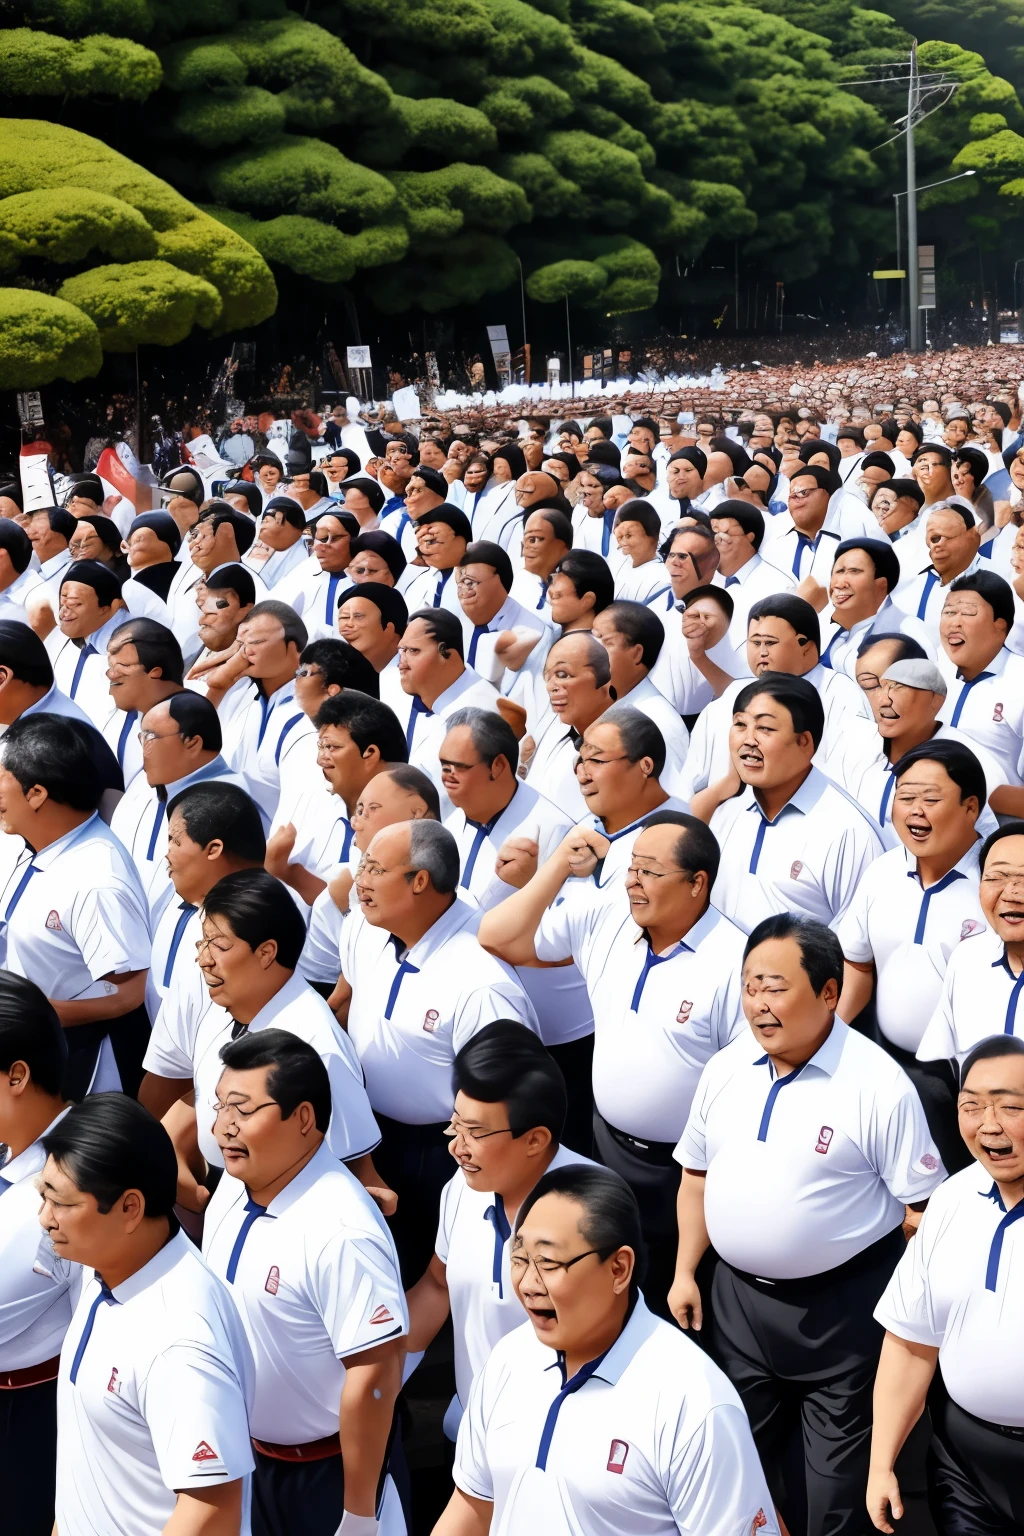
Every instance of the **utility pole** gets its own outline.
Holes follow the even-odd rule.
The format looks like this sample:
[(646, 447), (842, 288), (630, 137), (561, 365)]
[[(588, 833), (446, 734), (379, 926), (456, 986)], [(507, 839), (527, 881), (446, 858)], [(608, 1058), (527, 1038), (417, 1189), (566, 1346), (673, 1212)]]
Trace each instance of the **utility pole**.
[(909, 315), (909, 348), (912, 353), (922, 350), (921, 335), (921, 313), (919, 305), (918, 243), (916, 169), (914, 129), (920, 107), (920, 89), (917, 64), (916, 39), (911, 45), (906, 128), (907, 229), (907, 260)]

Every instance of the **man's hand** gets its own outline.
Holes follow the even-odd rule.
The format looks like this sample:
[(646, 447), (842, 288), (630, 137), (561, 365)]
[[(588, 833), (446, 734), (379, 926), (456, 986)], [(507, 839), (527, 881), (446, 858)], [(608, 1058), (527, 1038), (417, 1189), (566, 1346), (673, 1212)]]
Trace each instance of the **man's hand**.
[(538, 867), (539, 845), (531, 839), (514, 837), (506, 840), (499, 850), (496, 861), (495, 871), (501, 880), (518, 889), (522, 889), (535, 874)]
[(499, 695), (495, 702), (495, 710), (509, 725), (517, 739), (521, 742), (526, 738), (526, 726), (527, 718), (525, 709), (517, 703), (503, 696)]
[(522, 667), (541, 638), (540, 631), (530, 630), (524, 626), (500, 632), (495, 643), (494, 654), (506, 669), (517, 671)]
[(828, 591), (814, 577), (809, 575), (803, 579), (795, 589), (795, 593), (808, 602), (819, 613), (823, 611), (828, 601)]
[(200, 1183), (184, 1161), (178, 1157), (178, 1176), (176, 1202), (184, 1210), (197, 1215), (203, 1212), (211, 1197), (210, 1190)]
[(290, 823), (281, 826), (271, 835), (267, 842), (266, 848), (265, 867), (269, 873), (282, 880), (289, 865), (290, 857), (295, 845), (297, 834), (295, 826)]
[(691, 656), (702, 655), (712, 649), (724, 639), (729, 630), (729, 621), (718, 605), (714, 604), (710, 613), (684, 611), (681, 621), (682, 633)]
[(699, 1289), (693, 1274), (676, 1275), (668, 1295), (668, 1302), (670, 1310), (682, 1329), (700, 1331), (702, 1324), (702, 1303)]
[(559, 848), (566, 856), (569, 874), (574, 877), (583, 878), (589, 877), (594, 871), (599, 861), (606, 857), (611, 845), (610, 840), (601, 833), (583, 826), (573, 829), (563, 840)]
[[(536, 751), (536, 744), (534, 738), (530, 735), (525, 735), (520, 742), (520, 748), (519, 763), (517, 771), (519, 777), (524, 780)], [(500, 709), (501, 700), (499, 698), (499, 713)]]
[(868, 1477), (866, 1499), (867, 1511), (874, 1527), (888, 1536), (893, 1536), (894, 1528), (889, 1519), (890, 1510), (893, 1519), (900, 1520), (904, 1514), (899, 1485), (893, 1469), (870, 1467)]

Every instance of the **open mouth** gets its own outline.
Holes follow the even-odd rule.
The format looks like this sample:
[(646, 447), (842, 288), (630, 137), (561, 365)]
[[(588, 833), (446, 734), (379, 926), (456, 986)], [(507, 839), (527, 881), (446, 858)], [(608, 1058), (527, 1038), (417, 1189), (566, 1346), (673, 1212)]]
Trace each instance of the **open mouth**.
[(1016, 909), (1001, 910), (998, 914), (999, 920), (1006, 926), (1011, 928), (1024, 927), (1024, 910)]
[(538, 1333), (543, 1333), (552, 1329), (557, 1325), (557, 1314), (554, 1308), (548, 1307), (542, 1307), (533, 1303), (523, 1302), (524, 1306), (531, 1321)]
[(989, 1159), (994, 1162), (1001, 1162), (1009, 1159), (1015, 1154), (1011, 1143), (1000, 1143), (988, 1145), (981, 1141), (980, 1148)]
[(763, 768), (764, 764), (763, 756), (758, 750), (750, 748), (742, 748), (738, 755), (739, 761), (744, 767), (754, 770)]
[(932, 831), (931, 825), (924, 821), (917, 821), (911, 822), (907, 821), (906, 826), (907, 834), (916, 842), (924, 841), (931, 835)]

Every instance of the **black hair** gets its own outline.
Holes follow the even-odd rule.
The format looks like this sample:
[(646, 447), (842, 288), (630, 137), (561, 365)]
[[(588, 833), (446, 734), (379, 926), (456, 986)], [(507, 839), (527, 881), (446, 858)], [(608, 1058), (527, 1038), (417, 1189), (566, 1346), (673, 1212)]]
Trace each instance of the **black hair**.
[(608, 1168), (581, 1163), (548, 1170), (525, 1198), (517, 1213), (515, 1230), (516, 1234), (535, 1205), (548, 1194), (558, 1195), (579, 1205), (583, 1210), (578, 1224), (582, 1238), (603, 1262), (622, 1247), (631, 1248), (636, 1256), (629, 1295), (635, 1298), (646, 1277), (647, 1253), (636, 1196), (622, 1177)]
[(896, 493), (898, 499), (908, 498), (916, 502), (919, 508), (925, 504), (925, 493), (916, 480), (909, 478), (896, 478), (885, 483), (885, 488)]
[(697, 565), (698, 558), (701, 563), (709, 556), (717, 556), (717, 548), (710, 518), (692, 506), (686, 513), (687, 519), (696, 518), (696, 522), (678, 523), (671, 527), (659, 549), (659, 554), (666, 563), (675, 541), (681, 535), (695, 535), (706, 544), (706, 553), (695, 558), (691, 552), (686, 552), (700, 575), (700, 569)]
[[(828, 459), (830, 471), (835, 472), (842, 461), (842, 455), (836, 444), (817, 438), (810, 438), (800, 445), (798, 456), (803, 466), (808, 466), (811, 458), (819, 453), (823, 455)], [(796, 471), (791, 478), (795, 478), (800, 471)]]
[(406, 568), (408, 562), (399, 542), (389, 534), (380, 529), (368, 529), (352, 539), (350, 545), (350, 564), (361, 553), (366, 552), (373, 553), (385, 562), (394, 581), (399, 580)]
[(52, 507), (41, 509), (46, 512), (50, 530), (69, 542), (78, 522), (74, 516), (63, 508)]
[(875, 467), (883, 468), (891, 481), (895, 471), (895, 463), (886, 451), (874, 449), (864, 454), (862, 458), (860, 468), (865, 469)]
[(986, 838), (979, 852), (979, 869), (983, 872), (988, 858), (995, 845), (1003, 839), (1012, 836), (1019, 836), (1024, 837), (1024, 819), (1015, 819), (1003, 823)]
[(604, 612), (614, 625), (615, 630), (626, 638), (631, 645), (640, 645), (642, 649), (641, 664), (648, 672), (655, 666), (661, 652), (665, 638), (665, 630), (661, 621), (651, 609), (642, 603), (619, 599), (610, 604)]
[(743, 954), (743, 964), (755, 948), (765, 942), (793, 938), (799, 947), (802, 967), (807, 975), (815, 995), (820, 996), (829, 980), (834, 980), (841, 990), (844, 977), (844, 959), (842, 946), (836, 934), (827, 926), (815, 920), (787, 912), (774, 914), (758, 923), (747, 939)]
[(461, 563), (463, 567), (473, 564), (484, 564), (493, 568), (499, 579), (500, 584), (506, 593), (510, 591), (513, 580), (512, 563), (506, 551), (499, 545), (490, 541), (474, 541), (468, 545)]
[(345, 492), (354, 489), (360, 492), (369, 504), (374, 514), (379, 514), (387, 498), (384, 488), (371, 476), (359, 472), (343, 480), (338, 488)]
[(445, 722), (446, 731), (463, 726), (469, 729), (474, 747), (480, 755), (482, 761), (489, 769), (499, 756), (505, 757), (513, 776), (517, 772), (519, 760), (519, 743), (511, 727), (497, 712), (473, 707), (467, 707), (454, 712)]
[(944, 443), (924, 442), (912, 453), (910, 461), (912, 466), (916, 463), (919, 457), (926, 453), (936, 453), (948, 471), (951, 467), (953, 462), (953, 453)]
[(266, 1093), (279, 1108), (282, 1121), (287, 1119), (306, 1101), (312, 1105), (317, 1130), (325, 1136), (331, 1121), (332, 1099), (329, 1075), (322, 1059), (313, 1047), (290, 1031), (278, 1028), (267, 1028), (254, 1033), (248, 1032), (224, 1045), (219, 1054), (225, 1069), (244, 1071), (267, 1068)]
[(182, 739), (199, 737), (203, 751), (218, 753), (222, 750), (223, 740), (220, 719), (216, 708), (207, 697), (190, 690), (183, 690), (164, 701), (172, 720), (179, 729)]
[(791, 715), (794, 732), (799, 735), (809, 731), (816, 752), (820, 745), (824, 729), (824, 711), (819, 692), (805, 678), (779, 672), (767, 672), (744, 686), (736, 696), (733, 706), (733, 714), (745, 711), (758, 695), (767, 695), (785, 707)]
[(45, 788), (50, 799), (77, 811), (96, 811), (105, 786), (101, 784), (89, 737), (94, 731), (84, 723), (49, 713), (34, 713), (22, 716), (8, 727), (0, 743), (0, 759), (26, 794), (35, 784)]
[(14, 480), (4, 480), (0, 485), (0, 498), (5, 498), (14, 502), (20, 510), (24, 510), (23, 504), (24, 498), (20, 481)]
[(350, 599), (363, 598), (372, 603), (379, 611), (381, 632), (390, 624), (398, 637), (403, 634), (408, 622), (408, 610), (404, 598), (395, 588), (376, 582), (364, 582), (350, 585), (338, 596), (338, 613)]
[(178, 1168), (175, 1149), (166, 1128), (135, 1100), (119, 1091), (91, 1094), (75, 1106), (41, 1138), (43, 1149), (72, 1180), (79, 1190), (95, 1198), (100, 1213), (107, 1214), (128, 1189), (138, 1189), (142, 1196), (147, 1219), (169, 1219), (173, 1233), (178, 1230), (173, 1210), (177, 1196)]
[(300, 531), (306, 527), (306, 513), (304, 508), (291, 497), (281, 496), (271, 498), (262, 510), (264, 518), (269, 513), (280, 513), (285, 524)]
[(552, 574), (564, 574), (571, 582), (578, 598), (582, 599), (585, 593), (590, 592), (595, 599), (594, 614), (600, 613), (614, 600), (615, 584), (610, 568), (604, 558), (595, 552), (583, 549), (571, 549), (555, 566)]
[(1003, 620), (1008, 634), (1015, 624), (1015, 606), (1013, 590), (1005, 579), (992, 571), (978, 570), (958, 576), (950, 585), (950, 593), (961, 592), (976, 592), (992, 609), (994, 621)]
[(321, 673), (325, 686), (336, 685), (375, 697), (379, 697), (379, 674), (366, 657), (347, 642), (339, 638), (324, 638), (312, 641), (301, 651), (300, 664), (315, 666)]
[(87, 585), (94, 591), (99, 607), (108, 609), (121, 595), (122, 579), (110, 566), (97, 560), (82, 559), (72, 561), (60, 574), (59, 589), (70, 582)]
[(567, 1110), (567, 1092), (562, 1071), (535, 1033), (518, 1021), (499, 1020), (482, 1027), (455, 1056), (452, 1069), (453, 1094), (460, 1092), (483, 1103), (505, 1103), (514, 1139), (537, 1127), (548, 1128), (555, 1146), (560, 1142)]
[(618, 527), (621, 523), (629, 521), (637, 522), (647, 536), (657, 539), (661, 531), (661, 518), (648, 501), (638, 498), (623, 504), (615, 511), (614, 526)]
[(843, 540), (836, 549), (833, 561), (833, 567), (841, 556), (852, 550), (860, 550), (867, 554), (872, 564), (876, 579), (881, 579), (885, 581), (888, 596), (896, 587), (900, 579), (900, 564), (894, 549), (889, 541), (865, 536)]
[(707, 873), (709, 891), (713, 887), (719, 871), (721, 855), (720, 846), (716, 837), (706, 824), (688, 813), (660, 809), (643, 820), (641, 830), (663, 825), (670, 825), (681, 829), (673, 852), (678, 868), (692, 875), (702, 870)]
[(203, 905), (204, 915), (223, 917), (229, 923), (233, 933), (254, 950), (269, 939), (277, 942), (277, 962), (287, 970), (294, 971), (306, 939), (305, 923), (287, 889), (280, 881), (261, 868), (232, 872), (220, 879), (206, 896)]
[(305, 625), (294, 609), (289, 604), (270, 598), (257, 603), (245, 618), (246, 623), (263, 616), (271, 616), (279, 621), (283, 630), (283, 638), (286, 645), (294, 644), (300, 654), (308, 642), (308, 633)]
[[(417, 464), (413, 476), (420, 478), (426, 488), (436, 495), (441, 497), (444, 504), (449, 489), (448, 484), (440, 472), (424, 465)], [(426, 513), (421, 515), (426, 517)]]
[(404, 732), (394, 711), (377, 699), (353, 690), (347, 690), (325, 700), (313, 720), (318, 731), (326, 727), (344, 728), (363, 755), (372, 745), (377, 747), (382, 763), (403, 763), (408, 761), (408, 748)]
[[(842, 487), (842, 482), (838, 473), (832, 470), (827, 470), (819, 466), (807, 464), (794, 471), (790, 478), (791, 486), (798, 478), (813, 478), (818, 489), (828, 492), (830, 496)], [(815, 439), (814, 444), (817, 450), (821, 451), (832, 446)]]
[(65, 1034), (52, 1003), (35, 983), (9, 970), (0, 969), (0, 1072), (7, 1073), (16, 1061), (23, 1061), (28, 1066), (31, 1081), (44, 1093), (53, 1096), (59, 1095), (67, 1061), (67, 1046)]
[(961, 803), (972, 796), (977, 800), (980, 813), (986, 803), (987, 789), (984, 771), (974, 752), (962, 742), (944, 739), (923, 743), (909, 750), (898, 760), (893, 769), (894, 776), (897, 781), (918, 762), (931, 761), (941, 764), (959, 790)]
[[(262, 491), (253, 481), (239, 480), (234, 480), (224, 483), (222, 493), (224, 497), (231, 495), (240, 496), (245, 500), (251, 516), (256, 519), (264, 509)], [(299, 526), (304, 526), (300, 521)]]
[(0, 620), (0, 665), (9, 667), (15, 679), (30, 686), (49, 689), (53, 685), (54, 675), (50, 658), (43, 642), (28, 625), (18, 620)]
[(399, 788), (409, 795), (416, 795), (424, 801), (429, 811), (426, 819), (441, 822), (440, 799), (437, 789), (427, 774), (413, 765), (406, 763), (393, 763), (381, 768), (381, 773), (388, 777)]
[[(933, 504), (929, 509), (927, 515), (927, 521), (937, 512), (945, 512), (959, 517), (963, 522), (965, 529), (969, 532), (978, 526), (973, 511), (970, 506), (963, 506), (959, 499), (950, 498), (944, 501)], [(960, 493), (955, 493), (958, 497)]]
[(32, 545), (25, 530), (12, 519), (0, 517), (0, 550), (6, 550), (10, 557), (11, 565), (19, 576), (26, 571), (32, 558)]
[(988, 456), (980, 449), (965, 444), (954, 453), (954, 462), (968, 467), (970, 471), (975, 484), (975, 492), (979, 489), (990, 471)]
[(962, 1092), (968, 1075), (975, 1064), (980, 1061), (1004, 1058), (1010, 1056), (1024, 1056), (1024, 1040), (1018, 1037), (1001, 1033), (984, 1039), (970, 1051), (961, 1064), (959, 1075), (959, 1087)]
[(441, 656), (445, 660), (453, 651), (464, 660), (463, 628), (460, 619), (446, 609), (438, 608), (422, 608), (409, 614), (409, 624), (419, 619), (424, 623), (428, 636), (436, 642)]
[(572, 549), (574, 537), (571, 520), (564, 513), (553, 507), (547, 506), (540, 506), (527, 509), (524, 525), (535, 514), (546, 519), (556, 539), (566, 545), (568, 549)]
[(719, 519), (732, 519), (739, 525), (744, 534), (754, 534), (753, 548), (756, 553), (760, 548), (765, 534), (765, 518), (761, 511), (745, 502), (733, 499), (721, 501), (710, 512), (712, 524)]
[(652, 778), (658, 779), (664, 769), (667, 753), (664, 737), (660, 729), (654, 721), (640, 710), (624, 704), (614, 704), (592, 724), (613, 726), (619, 734), (624, 754), (631, 763), (636, 763), (645, 757), (651, 758), (653, 765)]
[(676, 607), (686, 612), (695, 602), (708, 597), (717, 604), (725, 615), (730, 624), (735, 611), (735, 604), (731, 595), (724, 587), (720, 587), (713, 584), (705, 584), (694, 588), (684, 595)]
[(896, 643), (897, 653), (893, 660), (927, 660), (931, 659), (922, 645), (911, 637), (898, 632), (884, 632), (867, 635), (858, 645), (857, 653), (858, 659), (875, 645), (884, 642)]
[(767, 618), (778, 618), (789, 624), (799, 637), (811, 642), (819, 653), (821, 647), (819, 618), (811, 604), (794, 594), (785, 592), (771, 595), (752, 605), (748, 615), (748, 634), (752, 622)]
[(852, 423), (844, 423), (838, 427), (836, 436), (837, 444), (840, 439), (853, 440), (862, 450), (866, 444), (862, 428)]
[(593, 428), (601, 432), (604, 439), (610, 441), (614, 433), (614, 425), (612, 417), (604, 417), (596, 416), (591, 418), (588, 424), (588, 429)]
[(219, 567), (206, 578), (204, 584), (208, 591), (232, 591), (236, 596), (241, 607), (247, 607), (255, 604), (256, 592), (252, 573), (237, 562), (231, 562)]
[(266, 855), (266, 841), (260, 812), (252, 798), (239, 786), (223, 780), (209, 780), (194, 784), (178, 792), (167, 804), (168, 821), (175, 812), (180, 813), (188, 838), (203, 849), (214, 841), (221, 841), (226, 854), (259, 866), (263, 865)]
[(147, 672), (159, 669), (162, 681), (179, 685), (183, 685), (184, 661), (180, 645), (174, 633), (161, 623), (147, 617), (136, 617), (128, 619), (114, 630), (108, 642), (108, 647), (119, 638), (123, 641), (128, 640), (136, 647), (140, 663)]
[(916, 438), (918, 445), (922, 443), (924, 434), (922, 425), (908, 418), (898, 429), (898, 432), (906, 431)]

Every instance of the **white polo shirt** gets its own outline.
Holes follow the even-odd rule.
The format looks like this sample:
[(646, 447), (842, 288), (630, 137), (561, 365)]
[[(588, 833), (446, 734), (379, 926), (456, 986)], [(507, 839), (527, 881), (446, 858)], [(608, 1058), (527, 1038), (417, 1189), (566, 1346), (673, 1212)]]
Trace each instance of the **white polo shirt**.
[[(856, 764), (851, 764), (850, 775), (842, 784), (868, 812), (886, 848), (903, 847), (891, 820), (896, 785), (895, 770), (896, 762), (885, 755), (884, 746), (876, 758), (863, 761), (858, 778), (855, 771)], [(955, 741), (968, 748), (977, 757), (985, 776), (987, 797), (1007, 781), (1001, 767), (995, 758), (976, 742), (970, 739), (959, 729), (937, 724), (930, 740), (937, 741), (946, 740)], [(987, 803), (982, 809), (976, 823), (976, 831), (982, 838), (998, 828), (999, 822)]]
[(290, 822), (296, 828), (296, 838), (289, 859), (325, 881), (338, 872), (340, 865), (347, 863), (354, 848), (354, 836), (344, 800), (332, 792), (318, 769), (317, 778), (300, 791), (287, 814), (277, 816), (277, 826)]
[(238, 737), (228, 756), (229, 765), (241, 776), (244, 786), (271, 823), (276, 812), (281, 789), (280, 762), (286, 743), (291, 745), (299, 734), (314, 734), (314, 727), (295, 699), (294, 680), (266, 696), (254, 686), (251, 699), (240, 722)]
[(716, 810), (709, 824), (721, 847), (721, 862), (715, 888), (716, 905), (747, 934), (767, 916), (790, 911), (830, 924), (845, 913), (866, 870), (884, 847), (865, 810), (813, 766), (806, 780), (772, 822), (765, 817), (750, 785)]
[(438, 755), (447, 727), (445, 722), (450, 715), (459, 709), (473, 707), (494, 711), (497, 698), (497, 689), (467, 665), (455, 682), (436, 699), (432, 707), (427, 707), (418, 696), (404, 693), (397, 667), (386, 668), (380, 675), (381, 701), (389, 706), (398, 718), (406, 737), (410, 762), (419, 767), (436, 783), (441, 782)]
[(1024, 1428), (1024, 1383), (1019, 1372), (1006, 1366), (1020, 1359), (1024, 1350), (1024, 1314), (1019, 1304), (1024, 1275), (1024, 1232), (1019, 1223), (1024, 1203), (1006, 1210), (998, 1186), (976, 1161), (938, 1188), (875, 1310), (875, 1319), (898, 1338), (938, 1349), (940, 1374), (951, 1399), (967, 1412), (994, 1424)]
[[(338, 910), (328, 889), (324, 888), (311, 906), (306, 939), (297, 969), (307, 981), (327, 985), (333, 989), (340, 975), (340, 944), (342, 925), (349, 913)], [(354, 879), (353, 858), (362, 859), (354, 847), (348, 863)], [(356, 898), (350, 893), (354, 907)]]
[(917, 1048), (917, 1058), (923, 1061), (943, 1059), (962, 1061), (977, 1044), (996, 1033), (1024, 1036), (1024, 974), (1016, 976), (1009, 967), (1003, 943), (990, 928), (984, 925), (980, 931), (970, 936), (970, 942), (957, 946), (949, 960), (940, 995)]
[[(729, 737), (737, 695), (755, 679), (747, 677), (735, 680), (701, 714), (691, 734), (690, 747), (677, 792), (687, 798), (725, 776), (730, 769)], [(861, 718), (871, 726), (870, 736), (877, 736), (866, 696), (856, 683), (843, 673), (824, 668), (819, 662), (803, 678), (819, 692), (824, 712), (824, 736), (813, 761), (819, 768), (830, 755), (841, 761), (843, 739), (851, 718)]]
[(677, 1328), (651, 1315), (640, 1296), (613, 1347), (573, 1378), (580, 1388), (565, 1394), (564, 1360), (538, 1341), (529, 1322), (500, 1340), (475, 1380), (459, 1433), (454, 1474), (455, 1485), (472, 1498), (494, 1502), (492, 1528), (510, 1536), (678, 1536), (680, 1532), (713, 1531), (716, 1536), (777, 1536), (778, 1526), (745, 1411), (734, 1388), (710, 1357)]
[(836, 1019), (829, 1037), (807, 1064), (781, 1079), (753, 1036), (738, 1039), (707, 1063), (675, 1156), (685, 1169), (707, 1172), (703, 1209), (712, 1246), (726, 1262), (741, 1271), (778, 1281), (822, 1274), (843, 1264), (901, 1225), (906, 1205), (926, 1200), (945, 1176), (916, 1091), (901, 1067), (878, 1046)]
[[(356, 1053), (347, 1033), (341, 1029), (326, 1002), (296, 972), (249, 1023), (249, 1033), (270, 1027), (286, 1030), (311, 1045), (324, 1061), (331, 1084), (333, 1113), (326, 1141), (335, 1157), (348, 1162), (372, 1150), (381, 1139), (366, 1094)], [(218, 1052), (232, 1037), (233, 1021), (225, 1009), (200, 998), (207, 990), (196, 965), (198, 978), (174, 974), (174, 984), (162, 1005), (144, 1059), (145, 1070), (175, 1080), (194, 1079), (199, 1147), (207, 1161), (221, 1168), (224, 1162), (212, 1132), (215, 1091), (223, 1066)]]
[(638, 602), (642, 604), (654, 604), (660, 596), (671, 592), (671, 584), (667, 568), (659, 556), (637, 566), (627, 562), (615, 572), (615, 600)]
[[(253, 1364), (245, 1333), (227, 1288), (208, 1268), (180, 1231), (146, 1265), (111, 1292), (95, 1274), (85, 1284), (65, 1341), (58, 1380), (56, 1521), (62, 1536), (158, 1536), (173, 1515), (177, 1492), (194, 1492), (247, 1477), (254, 1467), (246, 1417), (253, 1393)], [(247, 1485), (243, 1497), (242, 1536), (249, 1532)]]
[[(485, 912), (513, 894), (514, 889), (495, 873), (496, 858), (503, 843), (510, 837), (528, 838), (538, 844), (538, 864), (545, 862), (574, 824), (546, 797), (525, 784), (518, 784), (510, 802), (498, 816), (485, 824), (469, 822), (462, 810), (454, 810), (444, 823), (459, 845), (461, 868), (459, 895)], [(574, 965), (556, 968), (514, 967), (516, 975), (534, 1007), (539, 1022), (541, 1038), (546, 1045), (559, 1045), (593, 1033), (593, 1015), (584, 981)]]
[(524, 773), (520, 768), (520, 775), (527, 784), (547, 796), (575, 823), (584, 818), (588, 813), (575, 773), (582, 737), (552, 712), (547, 718), (535, 740), (535, 751)]
[(641, 1140), (674, 1143), (681, 1134), (700, 1075), (709, 1057), (746, 1029), (741, 1003), (740, 973), (744, 934), (711, 906), (682, 941), (660, 956), (653, 951), (646, 933), (633, 920), (623, 892), (609, 894), (571, 894), (545, 911), (534, 938), (537, 958), (548, 962), (573, 958), (586, 980), (594, 1013), (593, 1090), (597, 1111), (615, 1128)]
[(855, 500), (833, 496), (830, 500), (822, 527), (813, 539), (798, 531), (788, 510), (772, 519), (767, 528), (761, 551), (762, 558), (792, 576), (795, 583), (811, 576), (827, 589), (838, 545), (846, 539), (865, 536), (879, 537), (879, 525), (867, 506)]
[(26, 848), (0, 894), (5, 967), (33, 981), (49, 997), (63, 1000), (101, 998), (114, 994), (114, 984), (101, 980), (105, 975), (148, 970), (151, 946), (147, 905), (137, 872), (122, 845), (96, 813), (83, 824), (33, 855)]
[(180, 899), (172, 889), (172, 899), (167, 902), (153, 930), (152, 952), (146, 987), (146, 1005), (151, 1024), (155, 1024), (162, 1001), (169, 994), (177, 967), (190, 968), (197, 971), (196, 958), (197, 947), (202, 937), (202, 922), (198, 907)]
[[(0, 1164), (0, 1372), (22, 1370), (45, 1363), (58, 1355), (69, 1325), (81, 1276), (80, 1266), (57, 1257), (39, 1222), (41, 1199), (35, 1183), (47, 1160), (41, 1137), (15, 1157)], [(67, 1111), (57, 1116), (43, 1135), (49, 1134)]]
[(340, 1399), (345, 1377), (344, 1359), (407, 1333), (409, 1320), (392, 1238), (374, 1202), (351, 1172), (339, 1164), (324, 1142), (312, 1158), (266, 1207), (255, 1204), (241, 1179), (224, 1176), (213, 1196), (204, 1219), (203, 1256), (213, 1272), (229, 1285), (247, 1335), (255, 1364), (255, 1392), (248, 1419), (253, 1438), (274, 1444), (305, 1444), (338, 1433)]
[(734, 605), (727, 639), (746, 669), (746, 643), (750, 609), (763, 598), (792, 590), (797, 583), (791, 572), (784, 571), (764, 560), (759, 553), (755, 553), (734, 575), (725, 576), (719, 571), (712, 578), (712, 585), (726, 589)]
[(834, 924), (846, 958), (857, 963), (874, 963), (876, 970), (876, 1005), (878, 1022), (884, 1036), (905, 1051), (915, 1052), (941, 995), (943, 979), (951, 955), (961, 941), (985, 930), (986, 923), (978, 899), (980, 841), (939, 881), (922, 891), (915, 858), (902, 843), (881, 855), (865, 872), (843, 917)]
[(408, 949), (386, 930), (368, 925), (360, 910), (351, 912), (342, 927), (340, 946), (341, 972), (354, 990), (346, 1029), (362, 1068), (370, 1101), (375, 1111), (408, 1125), (448, 1123), (452, 1105), (451, 1068), (455, 1055), (483, 1026), (500, 1019), (516, 1019), (539, 1033), (536, 1015), (512, 968), (484, 951), (476, 939), (481, 913), (457, 898), (418, 942)]
[(106, 673), (107, 663), (106, 648), (112, 634), (131, 617), (122, 607), (82, 644), (67, 637), (58, 629), (53, 630), (45, 643), (53, 666), (55, 686), (84, 710), (91, 723), (101, 730), (116, 708), (110, 696)]
[[(336, 636), (339, 598), (353, 584), (346, 572), (329, 573), (321, 568), (314, 555), (304, 564), (300, 563), (290, 575), (280, 582), (274, 595), (277, 599), (287, 602), (302, 618), (310, 638)], [(260, 580), (248, 566), (255, 580)]]
[(1004, 775), (1002, 782), (1018, 788), (1024, 783), (1024, 658), (1015, 656), (1004, 647), (977, 678), (970, 682), (960, 679), (942, 652), (943, 670), (950, 688), (938, 717), (969, 739), (969, 744), (975, 741), (997, 760)]
[(462, 625), (466, 665), (487, 676), (493, 675), (495, 637), (502, 632), (522, 627), (542, 634), (550, 625), (536, 610), (526, 608), (509, 593), (500, 609), (486, 625), (475, 625), (458, 604), (456, 614)]
[(628, 569), (631, 563), (620, 551), (614, 537), (613, 528), (616, 509), (605, 510), (600, 517), (591, 517), (583, 504), (579, 503), (574, 509), (572, 519), (574, 534), (573, 549), (585, 549), (602, 555), (616, 580), (623, 569)]
[(658, 727), (664, 739), (666, 748), (666, 763), (662, 778), (664, 782), (674, 784), (682, 768), (689, 746), (689, 733), (684, 722), (674, 706), (659, 690), (649, 676), (643, 679), (632, 689), (616, 701), (617, 705), (633, 708), (648, 716)]
[[(454, 1334), (456, 1396), (446, 1417), (445, 1429), (452, 1439), (466, 1407), (472, 1383), (498, 1341), (523, 1323), (523, 1310), (511, 1283), (509, 1260), (512, 1224), (517, 1212), (507, 1213), (501, 1195), (471, 1189), (460, 1168), (442, 1191), (435, 1251), (445, 1268)], [(559, 1145), (544, 1172), (579, 1163), (593, 1166), (592, 1161)]]

